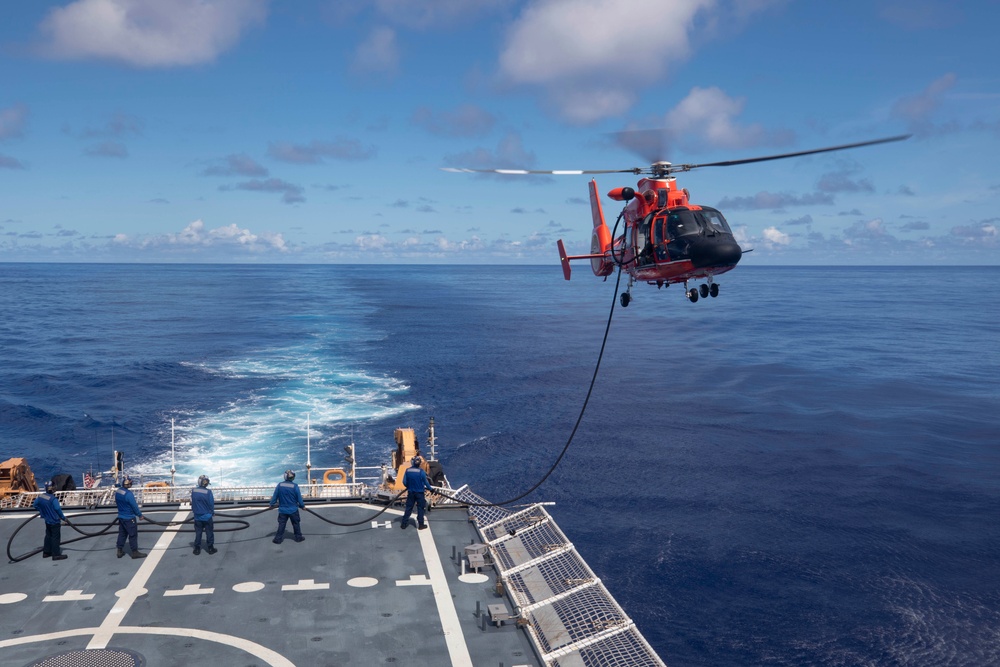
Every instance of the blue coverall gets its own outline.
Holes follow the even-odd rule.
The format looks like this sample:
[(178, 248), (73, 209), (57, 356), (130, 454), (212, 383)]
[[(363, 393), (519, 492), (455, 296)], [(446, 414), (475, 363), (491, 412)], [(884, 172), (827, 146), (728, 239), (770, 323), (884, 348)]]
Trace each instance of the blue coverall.
[(300, 517), (298, 509), (304, 507), (303, 499), (297, 483), (291, 481), (283, 481), (277, 485), (270, 501), (271, 508), (278, 504), (278, 527), (273, 542), (279, 545), (283, 540), (287, 521), (291, 518), (295, 541), (300, 542), (304, 540), (300, 527)]
[(67, 520), (61, 509), (58, 499), (54, 494), (46, 492), (36, 498), (32, 507), (37, 510), (46, 524), (45, 536), (43, 544), (43, 557), (57, 557), (61, 555), (61, 521)]
[(116, 546), (118, 550), (122, 550), (127, 537), (131, 551), (134, 553), (138, 551), (137, 524), (137, 518), (143, 516), (131, 490), (125, 487), (119, 487), (115, 493), (115, 499), (118, 511), (119, 531)]
[(401, 528), (407, 528), (414, 505), (417, 507), (418, 528), (424, 528), (425, 489), (432, 490), (424, 470), (418, 466), (410, 466), (403, 475), (403, 483), (407, 490), (407, 497), (404, 514), (401, 523)]
[(191, 496), (192, 513), (194, 517), (195, 537), (194, 546), (197, 551), (201, 549), (203, 530), (206, 535), (206, 545), (209, 550), (214, 549), (214, 494), (210, 489), (200, 486), (192, 489)]

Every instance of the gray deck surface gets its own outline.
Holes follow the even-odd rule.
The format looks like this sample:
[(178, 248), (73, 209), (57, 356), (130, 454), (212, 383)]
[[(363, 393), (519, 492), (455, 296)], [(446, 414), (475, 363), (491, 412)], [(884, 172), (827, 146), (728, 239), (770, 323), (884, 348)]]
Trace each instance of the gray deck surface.
[[(216, 515), (216, 554), (192, 555), (193, 533), (168, 530), (140, 521), (139, 547), (150, 555), (146, 559), (115, 558), (116, 526), (105, 535), (65, 545), (78, 534), (66, 525), (61, 530), (67, 559), (57, 562), (37, 556), (0, 566), (0, 664), (14, 666), (31, 665), (53, 655), (86, 648), (95, 661), (83, 657), (78, 664), (95, 664), (103, 649), (125, 648), (141, 655), (147, 665), (213, 664), (218, 665), (442, 665), (512, 666), (540, 664), (525, 633), (511, 623), (483, 628), (475, 614), (477, 601), (485, 614), (488, 605), (511, 602), (494, 594), (495, 577), (462, 577), (461, 559), (452, 560), (453, 546), (461, 556), (464, 545), (479, 540), (464, 510), (436, 510), (428, 515), (429, 530), (399, 529), (400, 510), (391, 509), (372, 522), (353, 527), (332, 526), (302, 511), (303, 543), (293, 542), (289, 522), (284, 543), (275, 545), (276, 510), (249, 518), (249, 529), (221, 532), (225, 516), (244, 516), (264, 506), (218, 506)], [(380, 508), (371, 505), (322, 503), (306, 505), (322, 516), (342, 523), (364, 520)], [(37, 518), (17, 535), (10, 550), (15, 557), (40, 547), (45, 527)], [(4, 544), (31, 512), (0, 512), (0, 544)], [(160, 522), (192, 516), (176, 506), (144, 507), (146, 515)], [(85, 519), (71, 508), (65, 508), (72, 521), (111, 521), (113, 513)]]

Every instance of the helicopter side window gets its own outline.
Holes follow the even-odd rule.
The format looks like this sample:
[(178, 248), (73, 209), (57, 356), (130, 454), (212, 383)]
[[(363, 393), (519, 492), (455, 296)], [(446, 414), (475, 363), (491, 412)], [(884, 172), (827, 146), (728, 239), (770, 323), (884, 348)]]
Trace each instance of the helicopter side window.
[(727, 233), (732, 234), (731, 230), (723, 215), (717, 210), (707, 207), (703, 207), (701, 212), (703, 220), (706, 225), (706, 229), (710, 231)]

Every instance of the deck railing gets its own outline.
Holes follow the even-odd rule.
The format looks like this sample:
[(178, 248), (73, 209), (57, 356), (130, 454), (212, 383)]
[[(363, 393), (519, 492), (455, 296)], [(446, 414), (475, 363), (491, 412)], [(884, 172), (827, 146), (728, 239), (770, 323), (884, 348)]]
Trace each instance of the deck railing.
[[(627, 615), (584, 561), (540, 503), (523, 508), (511, 509), (495, 506), (470, 506), (469, 511), (484, 542), (488, 547), (495, 568), (516, 611), (516, 616), (531, 638), (546, 667), (574, 665), (601, 667), (666, 667)], [(482, 498), (463, 487), (456, 495), (465, 502), (486, 503)]]
[[(304, 499), (367, 499), (373, 492), (374, 487), (361, 482), (338, 484), (301, 484), (300, 489)], [(54, 492), (63, 508), (115, 506), (115, 487), (100, 487), (96, 489), (82, 489)], [(256, 485), (212, 487), (215, 503), (242, 502), (267, 502), (271, 499), (275, 485)], [(159, 486), (134, 486), (132, 490), (139, 505), (170, 503), (189, 503), (192, 488), (188, 486), (181, 487)], [(31, 509), (34, 499), (43, 492), (28, 492), (0, 499), (0, 509)]]

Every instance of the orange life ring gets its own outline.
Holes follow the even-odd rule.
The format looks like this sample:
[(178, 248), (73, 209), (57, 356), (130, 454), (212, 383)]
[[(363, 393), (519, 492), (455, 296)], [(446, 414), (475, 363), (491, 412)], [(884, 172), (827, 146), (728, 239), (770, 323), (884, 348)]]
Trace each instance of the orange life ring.
[[(328, 470), (324, 473), (323, 482), (325, 484), (347, 484), (347, 473), (342, 469), (337, 468)], [(336, 479), (331, 479), (332, 477), (336, 477)]]

